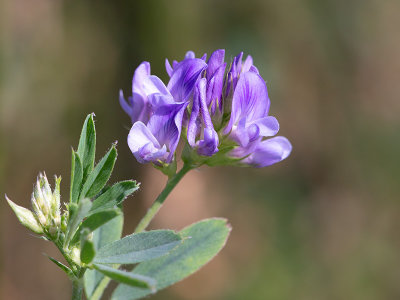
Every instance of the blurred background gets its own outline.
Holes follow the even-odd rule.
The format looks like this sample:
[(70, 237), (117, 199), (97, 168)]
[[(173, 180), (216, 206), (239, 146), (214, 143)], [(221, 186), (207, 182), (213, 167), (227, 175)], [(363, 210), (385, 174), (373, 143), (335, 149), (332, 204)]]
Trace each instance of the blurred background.
[[(77, 147), (80, 130), (86, 115), (95, 111), (98, 137), (97, 160), (105, 153), (112, 142), (118, 140), (119, 155), (112, 181), (132, 178), (142, 182), (142, 189), (125, 202), (126, 219), (125, 232), (130, 233), (165, 183), (165, 178), (149, 166), (137, 164), (125, 143), (131, 121), (118, 105), (118, 92), (121, 87), (129, 95), (133, 72), (141, 61), (151, 61), (152, 73), (165, 80), (164, 58), (181, 60), (187, 50), (194, 50), (198, 56), (220, 48), (226, 48), (228, 60), (241, 51), (251, 55), (267, 84), (271, 101), (271, 114), (277, 117), (281, 125), (280, 134), (289, 138), (293, 145), (293, 152), (287, 160), (268, 168), (261, 169), (204, 167), (187, 175), (168, 200), (151, 227), (180, 229), (203, 218), (217, 216), (228, 218), (234, 228), (228, 244), (218, 257), (192, 277), (156, 295), (152, 299), (262, 300), (275, 299), (400, 299), (400, 170), (400, 83), (400, 2), (396, 0), (364, 1), (311, 0), (183, 1), (172, 0), (122, 1), (0, 0), (0, 197), (6, 194), (18, 204), (28, 206), (34, 180), (39, 172), (45, 170), (48, 176), (61, 175), (64, 202), (68, 199), (70, 147)], [(54, 246), (33, 236), (20, 224), (2, 198), (0, 204), (0, 299), (70, 299), (70, 282), (42, 253), (58, 257)]]

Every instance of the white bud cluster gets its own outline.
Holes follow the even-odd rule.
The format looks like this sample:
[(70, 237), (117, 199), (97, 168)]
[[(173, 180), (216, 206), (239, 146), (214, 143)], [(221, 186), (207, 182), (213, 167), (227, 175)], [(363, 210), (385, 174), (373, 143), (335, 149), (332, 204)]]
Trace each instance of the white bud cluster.
[(36, 215), (38, 221), (43, 228), (47, 229), (50, 234), (53, 235), (57, 234), (60, 228), (61, 223), (60, 202), (60, 187), (61, 177), (55, 177), (55, 182), (56, 184), (53, 192), (52, 192), (47, 178), (45, 174), (40, 173), (33, 191), (31, 199), (32, 207)]

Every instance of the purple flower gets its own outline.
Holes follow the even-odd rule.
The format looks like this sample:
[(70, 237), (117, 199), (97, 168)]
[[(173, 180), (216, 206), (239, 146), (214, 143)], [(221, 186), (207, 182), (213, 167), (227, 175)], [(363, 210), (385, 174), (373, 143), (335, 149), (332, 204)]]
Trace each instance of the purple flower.
[(277, 120), (273, 117), (268, 115), (270, 105), (270, 101), (268, 97), (267, 89), (264, 81), (258, 74), (251, 72), (246, 72), (241, 75), (233, 95), (231, 117), (228, 124), (224, 130), (224, 134), (229, 134), (230, 138), (237, 142), (240, 146), (245, 147), (251, 142), (257, 139), (261, 136), (266, 137), (275, 135), (279, 130), (279, 125)]
[(172, 161), (174, 153), (178, 144), (182, 128), (182, 121), (183, 115), (188, 103), (169, 103), (168, 99), (164, 100), (158, 99), (163, 103), (156, 108), (147, 125), (140, 121), (134, 123), (128, 135), (128, 144), (130, 149), (136, 158), (141, 163), (145, 163), (152, 162), (158, 164), (159, 162), (168, 163)]
[(172, 66), (167, 59), (165, 65), (170, 78), (166, 87), (158, 77), (150, 74), (150, 65), (146, 61), (136, 69), (132, 85), (132, 95), (126, 103), (121, 91), (120, 100), (121, 106), (131, 117), (134, 123), (128, 137), (129, 147), (139, 162), (143, 163), (152, 162), (159, 165), (171, 163), (181, 136), (182, 128), (186, 128), (188, 149), (185, 153), (185, 163), (196, 165), (206, 164), (211, 165), (240, 163), (256, 167), (264, 167), (285, 159), (291, 152), (291, 143), (284, 137), (274, 137), (279, 130), (279, 124), (275, 117), (269, 116), (270, 102), (266, 85), (249, 55), (243, 62), (243, 52), (234, 58), (226, 75), (225, 50), (220, 49), (213, 52), (207, 61), (207, 54), (197, 59), (193, 51), (188, 51), (182, 61), (173, 61)]
[(207, 64), (202, 59), (192, 58), (186, 58), (175, 66), (171, 74), (171, 77), (167, 87), (174, 99), (178, 102), (183, 102), (187, 101), (190, 97), (199, 78), (202, 72), (207, 68)]
[(135, 71), (132, 82), (132, 96), (128, 98), (128, 103), (125, 99), (122, 90), (120, 90), (120, 98), (119, 96), (120, 103), (125, 112), (131, 117), (132, 123), (139, 121), (147, 123), (152, 113), (152, 106), (149, 100), (149, 96), (156, 93), (163, 95), (168, 95), (170, 94), (168, 90), (165, 86), (163, 82), (156, 76), (150, 74), (150, 64), (147, 62), (142, 62), (139, 66)]
[[(218, 151), (218, 144), (219, 142), (218, 135), (213, 126), (206, 102), (206, 78), (202, 78), (197, 85), (195, 89), (193, 101), (193, 105), (188, 126), (188, 133), (187, 138), (190, 146), (197, 149), (197, 152), (201, 155), (207, 156), (211, 156)], [(198, 139), (196, 142), (196, 137)]]
[(249, 71), (241, 74), (239, 78), (233, 94), (231, 116), (228, 124), (224, 130), (224, 134), (237, 143), (237, 147), (228, 154), (232, 157), (239, 158), (243, 157), (242, 163), (257, 167), (269, 166), (286, 158), (291, 153), (291, 144), (285, 137), (276, 137), (271, 139), (263, 140), (266, 137), (274, 136), (279, 130), (279, 125), (277, 119), (268, 115), (270, 105), (270, 101), (268, 97), (267, 88), (263, 79), (255, 72)]

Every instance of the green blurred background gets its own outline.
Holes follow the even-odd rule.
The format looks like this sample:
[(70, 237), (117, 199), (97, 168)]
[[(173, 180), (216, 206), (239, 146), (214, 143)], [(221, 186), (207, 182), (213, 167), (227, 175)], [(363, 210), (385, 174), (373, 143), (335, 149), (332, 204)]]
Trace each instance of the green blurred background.
[[(281, 123), (281, 132), (293, 143), (293, 152), (287, 160), (272, 167), (261, 169), (229, 168), (202, 168), (189, 174), (174, 192), (151, 226), (179, 229), (202, 218), (216, 216), (227, 217), (234, 228), (228, 244), (219, 256), (194, 276), (159, 294), (152, 299), (254, 299), (258, 300), (281, 299), (400, 299), (400, 171), (400, 83), (400, 2), (396, 0), (372, 1), (309, 0), (185, 1), (120, 1), (0, 0), (0, 195), (5, 193), (18, 204), (28, 206), (34, 180), (39, 171), (45, 170), (48, 176), (61, 175), (64, 202), (68, 194), (70, 159), (70, 145), (76, 147), (81, 126), (87, 113), (96, 112), (98, 139), (98, 159), (114, 140), (119, 140), (119, 155), (112, 181), (133, 178), (142, 182), (142, 189), (126, 202), (126, 233), (132, 232), (133, 228), (164, 184), (165, 178), (149, 166), (137, 164), (125, 143), (131, 122), (118, 105), (118, 91), (121, 87), (128, 95), (134, 69), (143, 59), (152, 62), (152, 72), (165, 80), (164, 59), (182, 59), (187, 50), (194, 50), (198, 55), (225, 47), (228, 59), (241, 51), (251, 55), (268, 85), (271, 102), (271, 112)], [(70, 288), (68, 280), (42, 253), (58, 256), (53, 246), (32, 236), (17, 221), (3, 199), (0, 203), (0, 299), (70, 299)]]

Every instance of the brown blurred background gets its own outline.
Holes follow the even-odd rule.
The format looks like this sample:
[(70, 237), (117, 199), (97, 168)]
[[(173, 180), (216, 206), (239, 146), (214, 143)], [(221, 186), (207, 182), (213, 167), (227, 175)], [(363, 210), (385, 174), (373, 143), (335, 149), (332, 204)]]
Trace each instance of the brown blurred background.
[[(152, 299), (254, 299), (258, 300), (273, 299), (400, 299), (400, 170), (400, 83), (400, 4), (399, 0), (365, 1), (310, 0), (184, 1), (169, 0), (123, 1), (0, 0), (0, 195), (5, 193), (18, 204), (28, 206), (34, 180), (39, 171), (61, 175), (64, 200), (68, 197), (70, 159), (70, 145), (76, 147), (81, 126), (87, 113), (96, 112), (98, 139), (97, 158), (104, 154), (113, 141), (119, 140), (119, 155), (112, 181), (132, 178), (142, 182), (142, 189), (126, 202), (125, 233), (130, 233), (166, 180), (148, 165), (139, 165), (129, 151), (125, 141), (131, 122), (118, 105), (118, 91), (121, 87), (128, 95), (134, 69), (143, 59), (152, 62), (152, 72), (165, 80), (164, 59), (182, 59), (186, 50), (194, 50), (198, 55), (225, 47), (229, 58), (241, 51), (251, 55), (268, 85), (271, 102), (271, 112), (281, 123), (281, 133), (293, 142), (293, 153), (286, 161), (265, 169), (223, 168), (204, 168), (190, 173), (173, 193), (151, 227), (179, 229), (202, 218), (216, 216), (228, 218), (234, 228), (227, 246), (219, 256), (197, 274), (157, 295)], [(70, 299), (69, 280), (42, 253), (58, 256), (53, 246), (32, 236), (17, 221), (3, 198), (0, 202), (0, 299)]]

